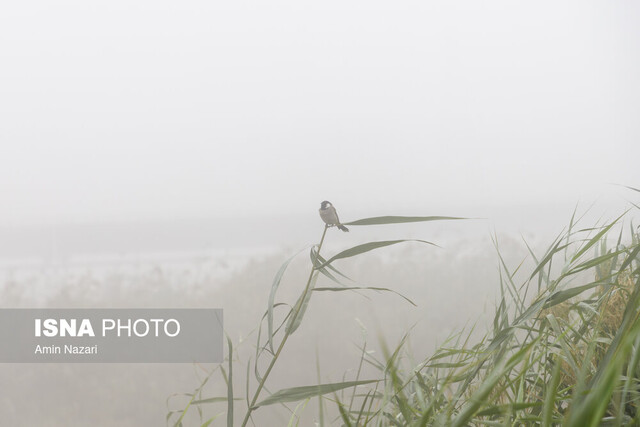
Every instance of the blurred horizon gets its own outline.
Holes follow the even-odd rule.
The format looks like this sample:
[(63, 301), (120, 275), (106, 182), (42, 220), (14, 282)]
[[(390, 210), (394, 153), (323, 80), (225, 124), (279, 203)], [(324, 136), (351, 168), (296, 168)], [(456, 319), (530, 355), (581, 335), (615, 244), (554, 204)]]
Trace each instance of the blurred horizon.
[[(286, 248), (314, 243), (323, 226), (315, 208), (306, 214), (259, 215), (248, 215), (239, 217), (154, 219), (150, 220), (114, 220), (38, 223), (26, 223), (19, 225), (0, 225), (0, 258), (37, 257), (43, 259), (58, 257), (62, 259), (79, 254), (111, 254), (116, 253), (127, 254), (180, 251), (204, 251), (223, 248), (233, 249)], [(622, 193), (615, 196), (592, 201), (555, 203), (485, 205), (465, 206), (445, 206), (425, 212), (408, 211), (404, 212), (376, 210), (372, 213), (345, 210), (347, 217), (340, 211), (344, 223), (367, 217), (390, 215), (421, 216), (448, 216), (465, 218), (464, 224), (458, 222), (453, 228), (460, 226), (467, 232), (472, 232), (474, 236), (494, 230), (521, 233), (538, 233), (544, 230), (556, 234), (575, 210), (577, 214), (593, 219), (619, 215), (625, 207), (632, 206)], [(353, 227), (350, 234), (334, 233), (343, 241), (369, 237), (376, 234), (399, 233), (427, 233), (433, 231), (433, 226), (427, 223), (387, 226)], [(626, 190), (630, 200), (633, 194)]]

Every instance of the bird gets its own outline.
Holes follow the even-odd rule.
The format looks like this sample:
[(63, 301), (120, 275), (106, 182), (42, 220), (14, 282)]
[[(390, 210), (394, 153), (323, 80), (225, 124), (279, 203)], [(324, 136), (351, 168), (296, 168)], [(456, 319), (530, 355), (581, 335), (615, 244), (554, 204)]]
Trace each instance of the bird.
[(321, 202), (321, 206), (319, 212), (321, 219), (329, 226), (336, 226), (344, 232), (349, 232), (349, 229), (340, 223), (336, 210), (330, 202), (325, 200), (326, 201)]

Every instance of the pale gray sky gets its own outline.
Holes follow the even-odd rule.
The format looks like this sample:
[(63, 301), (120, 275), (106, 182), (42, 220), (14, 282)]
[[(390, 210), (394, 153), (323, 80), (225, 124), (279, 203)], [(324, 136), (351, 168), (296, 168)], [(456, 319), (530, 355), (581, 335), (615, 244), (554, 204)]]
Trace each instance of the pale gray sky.
[(7, 223), (118, 219), (153, 219), (291, 213), (315, 210), (323, 198), (359, 210), (380, 206), (429, 213), (436, 205), (570, 201), (607, 191), (610, 181), (640, 187), (640, 19), (640, 5), (630, 2), (517, 2), (243, 1), (113, 1), (108, 2), (58, 1), (4, 2), (0, 9), (0, 221)]

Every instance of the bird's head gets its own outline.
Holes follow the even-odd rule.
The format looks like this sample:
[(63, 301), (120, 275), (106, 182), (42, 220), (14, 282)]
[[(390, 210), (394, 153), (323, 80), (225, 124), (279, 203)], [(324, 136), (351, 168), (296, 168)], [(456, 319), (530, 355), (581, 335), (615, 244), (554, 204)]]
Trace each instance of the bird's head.
[(332, 205), (328, 200), (327, 202), (326, 200), (321, 202), (321, 209), (327, 209), (327, 208), (332, 206)]

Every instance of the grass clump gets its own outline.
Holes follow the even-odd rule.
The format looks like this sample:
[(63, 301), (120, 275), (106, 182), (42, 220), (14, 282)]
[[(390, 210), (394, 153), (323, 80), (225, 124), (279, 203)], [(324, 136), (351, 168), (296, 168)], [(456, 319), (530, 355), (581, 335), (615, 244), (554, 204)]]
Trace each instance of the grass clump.
[[(220, 368), (229, 390), (227, 398), (215, 398), (227, 402), (227, 426), (233, 425), (233, 412), (244, 407), (244, 415), (234, 418), (243, 425), (256, 424), (252, 417), (262, 406), (298, 404), (292, 412), (290, 425), (296, 425), (297, 415), (311, 399), (319, 399), (318, 424), (353, 426), (483, 426), (524, 425), (611, 426), (640, 425), (640, 245), (637, 228), (624, 226), (626, 213), (612, 221), (595, 227), (577, 229), (575, 214), (566, 230), (555, 238), (540, 257), (530, 249), (529, 255), (533, 266), (523, 279), (523, 263), (512, 271), (497, 251), (500, 264), (500, 292), (491, 326), (483, 337), (473, 337), (474, 328), (454, 334), (429, 357), (419, 363), (414, 363), (407, 344), (409, 333), (393, 348), (384, 345), (383, 358), (376, 358), (364, 344), (355, 377), (340, 382), (301, 386), (272, 392), (263, 398), (270, 371), (278, 361), (288, 339), (299, 328), (312, 295), (318, 291), (368, 290), (393, 291), (389, 289), (352, 286), (349, 280), (332, 262), (404, 241), (371, 242), (348, 249), (328, 259), (320, 254), (327, 230), (326, 226), (319, 244), (310, 249), (311, 267), (307, 283), (297, 301), (291, 305), (276, 303), (276, 292), (289, 262), (285, 263), (275, 277), (269, 302), (257, 335), (255, 356), (246, 366), (244, 405), (235, 404), (230, 362), (227, 370)], [(353, 222), (345, 225), (366, 225), (452, 218), (440, 217), (381, 217)], [(318, 288), (315, 283), (320, 274), (335, 282), (335, 287)], [(377, 377), (361, 378), (364, 365), (375, 368)], [(279, 323), (274, 320), (279, 309), (286, 312)], [(209, 400), (194, 396), (191, 403)], [(234, 358), (229, 344), (229, 361)], [(181, 420), (185, 411), (178, 411)]]
[(610, 233), (623, 222), (622, 217), (596, 228), (576, 230), (572, 224), (566, 232), (557, 237), (541, 257), (530, 254), (535, 261), (532, 273), (519, 285), (514, 282), (515, 274), (502, 264), (501, 294), (490, 332), (473, 344), (468, 333), (454, 336), (422, 363), (409, 369), (403, 367), (396, 356), (380, 369), (386, 388), (371, 422), (352, 425), (389, 425), (406, 426), (449, 425), (454, 426), (477, 425), (566, 425), (571, 426), (640, 425), (640, 368), (640, 251), (637, 230), (633, 228), (625, 240), (621, 232), (610, 247)]

